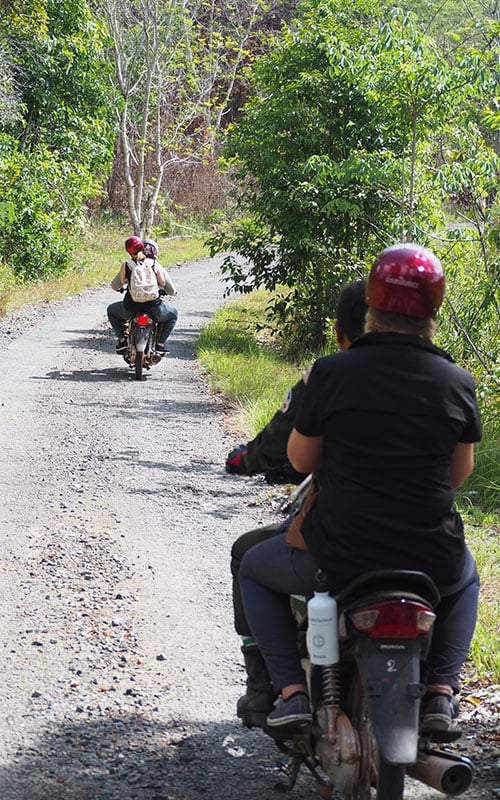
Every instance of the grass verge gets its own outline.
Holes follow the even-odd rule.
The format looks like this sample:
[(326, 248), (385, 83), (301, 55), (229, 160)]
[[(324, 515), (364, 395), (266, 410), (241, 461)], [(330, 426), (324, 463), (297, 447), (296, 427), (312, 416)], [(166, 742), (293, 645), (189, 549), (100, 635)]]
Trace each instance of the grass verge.
[(498, 646), (498, 632), (500, 628), (500, 612), (498, 594), (500, 554), (499, 537), (499, 517), (485, 517), (480, 527), (465, 513), (466, 533), (469, 546), (475, 558), (481, 582), (479, 612), (474, 636), (469, 655), (466, 682), (500, 684), (500, 652)]
[[(260, 326), (265, 322), (268, 293), (257, 292), (232, 302), (219, 311), (202, 332), (199, 342), (198, 356), (213, 388), (224, 395), (233, 414), (234, 427), (244, 441), (253, 438), (279, 407), (288, 390), (300, 378), (300, 367), (284, 360)], [(498, 631), (500, 627), (500, 613), (497, 588), (500, 576), (499, 542), (500, 518), (496, 488), (499, 484), (498, 456), (499, 438), (496, 430), (486, 427), (484, 440), (478, 448), (475, 471), (457, 498), (464, 513), (467, 541), (476, 559), (481, 580), (479, 616), (465, 674), (465, 683), (500, 683), (500, 662), (498, 648)]]

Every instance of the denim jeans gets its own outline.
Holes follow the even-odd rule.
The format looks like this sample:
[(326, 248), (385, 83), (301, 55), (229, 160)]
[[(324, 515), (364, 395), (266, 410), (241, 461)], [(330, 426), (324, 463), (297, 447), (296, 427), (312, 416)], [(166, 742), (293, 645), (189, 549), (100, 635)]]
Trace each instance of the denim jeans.
[[(178, 315), (177, 309), (172, 305), (164, 301), (146, 311), (158, 324), (158, 342), (164, 346), (177, 321)], [(123, 301), (119, 301), (108, 306), (107, 313), (109, 321), (115, 333), (119, 339), (123, 339), (125, 335), (125, 323), (132, 317), (134, 312), (131, 312), (125, 308)]]
[[(265, 659), (275, 690), (279, 691), (285, 686), (305, 682), (297, 646), (297, 631), (289, 600), (289, 594), (312, 595), (317, 587), (315, 578), (318, 566), (309, 552), (290, 548), (285, 539), (285, 534), (273, 536), (250, 548), (243, 557), (239, 571), (239, 581), (245, 613), (251, 631)], [(475, 626), (479, 588), (479, 579), (472, 555), (466, 550), (466, 561), (462, 577), (450, 594), (445, 594), (438, 607), (430, 651), (426, 660), (425, 679), (428, 684), (441, 683), (449, 685), (458, 693), (460, 687), (459, 676), (469, 648)]]

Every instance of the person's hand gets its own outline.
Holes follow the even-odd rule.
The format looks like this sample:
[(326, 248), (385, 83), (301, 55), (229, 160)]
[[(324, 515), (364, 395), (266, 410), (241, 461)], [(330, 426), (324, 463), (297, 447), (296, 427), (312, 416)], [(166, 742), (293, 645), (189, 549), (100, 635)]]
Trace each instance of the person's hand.
[(229, 453), (225, 463), (226, 472), (233, 474), (246, 474), (246, 472), (243, 463), (243, 458), (247, 451), (247, 444), (240, 444), (232, 450)]
[(307, 383), (310, 373), (312, 369), (312, 364), (302, 371), (302, 379), (305, 384), (307, 384)]

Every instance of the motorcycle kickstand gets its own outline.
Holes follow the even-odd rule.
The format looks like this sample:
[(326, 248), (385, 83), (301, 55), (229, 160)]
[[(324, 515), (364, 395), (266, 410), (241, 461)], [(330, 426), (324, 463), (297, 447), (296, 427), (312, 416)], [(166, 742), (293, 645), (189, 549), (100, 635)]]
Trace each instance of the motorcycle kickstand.
[(292, 750), (283, 747), (283, 752), (287, 753), (290, 757), (287, 764), (278, 763), (278, 768), (288, 777), (288, 781), (280, 781), (274, 786), (275, 790), (283, 792), (291, 791), (294, 787), (298, 777), (301, 766), (303, 765), (307, 768), (318, 784), (318, 794), (322, 800), (331, 800), (333, 792), (333, 787), (330, 781), (323, 779), (313, 762), (313, 757), (310, 753), (310, 744), (308, 738), (301, 741), (298, 738), (293, 741), (298, 746)]

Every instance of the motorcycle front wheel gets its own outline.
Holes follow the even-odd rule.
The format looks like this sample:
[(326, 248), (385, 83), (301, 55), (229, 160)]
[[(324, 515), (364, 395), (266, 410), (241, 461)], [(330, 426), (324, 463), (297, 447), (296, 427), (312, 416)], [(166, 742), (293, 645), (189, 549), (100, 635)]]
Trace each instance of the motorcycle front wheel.
[(135, 361), (135, 380), (142, 380), (143, 370), (144, 352), (138, 352), (137, 350)]
[(349, 716), (359, 735), (361, 748), (361, 759), (359, 779), (351, 795), (350, 800), (404, 800), (404, 784), (406, 771), (404, 766), (389, 764), (379, 755), (369, 719), (366, 698), (364, 694), (359, 674), (356, 670), (349, 694)]

